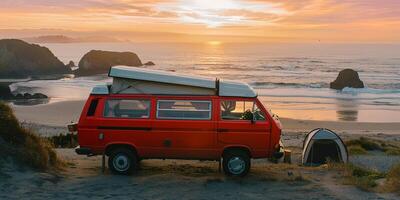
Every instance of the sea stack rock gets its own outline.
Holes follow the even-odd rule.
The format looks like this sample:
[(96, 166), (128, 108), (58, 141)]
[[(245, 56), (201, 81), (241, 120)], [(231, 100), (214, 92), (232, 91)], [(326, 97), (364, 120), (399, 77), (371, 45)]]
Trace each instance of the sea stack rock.
[(70, 68), (72, 68), (76, 67), (75, 63), (72, 61), (70, 61), (66, 66)]
[(99, 74), (108, 73), (110, 67), (117, 65), (138, 66), (142, 66), (142, 62), (136, 54), (131, 52), (116, 52), (108, 51), (92, 50), (83, 56), (79, 63), (79, 69), (76, 70), (76, 76), (83, 76)]
[(71, 69), (65, 66), (48, 48), (44, 47), (34, 44), (30, 44), (25, 42), (21, 40), (13, 39), (2, 39), (0, 42), (0, 78), (4, 78), (8, 79), (13, 78), (19, 78), (36, 77), (53, 75), (63, 76), (61, 75), (71, 73)]
[(364, 88), (364, 85), (362, 81), (361, 81), (357, 72), (351, 69), (345, 69), (341, 71), (340, 71), (338, 76), (335, 81), (334, 81), (330, 83), (330, 88), (332, 89), (341, 90), (346, 87), (357, 88)]
[(148, 66), (154, 66), (156, 64), (154, 62), (150, 61), (147, 62), (143, 65)]

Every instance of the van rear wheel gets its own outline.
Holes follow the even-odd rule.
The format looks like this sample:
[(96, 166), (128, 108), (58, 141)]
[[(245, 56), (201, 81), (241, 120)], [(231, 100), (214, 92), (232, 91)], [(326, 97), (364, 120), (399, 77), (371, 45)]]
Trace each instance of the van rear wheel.
[(223, 168), (226, 175), (231, 176), (236, 176), (240, 177), (244, 176), (249, 172), (250, 168), (250, 158), (247, 152), (239, 150), (231, 150), (223, 154)]
[(134, 172), (134, 171), (137, 167), (138, 159), (136, 155), (132, 150), (125, 148), (117, 148), (111, 152), (108, 161), (108, 165), (111, 172), (115, 174), (126, 175), (128, 175)]

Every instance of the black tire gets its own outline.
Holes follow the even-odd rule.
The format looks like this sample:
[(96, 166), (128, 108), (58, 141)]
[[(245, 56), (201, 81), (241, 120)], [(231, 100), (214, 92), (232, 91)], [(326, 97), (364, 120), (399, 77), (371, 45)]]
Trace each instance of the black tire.
[(240, 150), (230, 150), (226, 152), (225, 152), (223, 156), (223, 168), (226, 175), (231, 176), (243, 177), (244, 176), (249, 172), (251, 166), (250, 157), (246, 151)]
[(128, 175), (133, 173), (137, 168), (138, 163), (138, 159), (136, 153), (131, 150), (127, 148), (119, 148), (112, 150), (112, 151), (109, 156), (108, 161), (108, 166), (110, 170), (113, 174), (124, 175)]

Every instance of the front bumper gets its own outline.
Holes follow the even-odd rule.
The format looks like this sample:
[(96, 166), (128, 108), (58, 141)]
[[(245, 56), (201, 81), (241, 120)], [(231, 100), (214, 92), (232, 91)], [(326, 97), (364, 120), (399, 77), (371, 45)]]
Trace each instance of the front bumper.
[(86, 148), (78, 146), (78, 147), (75, 148), (75, 152), (79, 155), (85, 155), (89, 156), (94, 154), (93, 153), (91, 149), (90, 148)]
[(272, 156), (273, 156), (273, 158), (278, 160), (279, 159), (283, 157), (284, 155), (284, 147), (282, 141), (280, 141), (279, 144), (279, 149), (278, 147), (277, 151), (274, 152)]

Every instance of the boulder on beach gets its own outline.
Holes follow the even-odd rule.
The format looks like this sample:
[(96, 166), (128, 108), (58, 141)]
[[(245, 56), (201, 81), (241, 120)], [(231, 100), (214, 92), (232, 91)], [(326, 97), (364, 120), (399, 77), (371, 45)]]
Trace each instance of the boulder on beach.
[(71, 73), (71, 69), (65, 66), (48, 48), (44, 47), (34, 44), (30, 44), (25, 42), (21, 40), (13, 39), (2, 39), (0, 42), (0, 78), (4, 78), (8, 79), (13, 78), (19, 78), (36, 77), (54, 75), (59, 75)]
[(92, 50), (83, 56), (79, 63), (79, 67), (76, 71), (76, 76), (84, 76), (98, 74), (108, 73), (110, 67), (117, 65), (138, 66), (142, 66), (142, 62), (136, 54), (131, 52), (116, 52), (108, 51)]
[(150, 61), (147, 62), (143, 65), (148, 66), (154, 66), (156, 64), (154, 62)]
[(44, 99), (48, 98), (48, 96), (44, 94), (40, 93), (35, 93), (30, 97), (33, 99)]
[(47, 99), (48, 97), (47, 95), (40, 93), (36, 93), (32, 94), (26, 93), (23, 94), (19, 93), (15, 95), (13, 94), (12, 93), (9, 86), (10, 83), (0, 83), (0, 100), (20, 100), (27, 99), (25, 100), (34, 99)]
[(13, 95), (13, 99), (27, 99), (25, 100), (34, 99), (47, 99), (48, 97), (47, 95), (40, 93), (28, 94), (30, 93), (25, 93), (23, 94), (19, 93), (14, 96)]
[(12, 94), (8, 84), (0, 84), (0, 99), (10, 99), (14, 97)]
[(358, 72), (351, 69), (345, 69), (341, 71), (340, 71), (338, 76), (335, 81), (331, 82), (330, 84), (330, 88), (332, 89), (341, 90), (346, 87), (357, 88), (364, 88), (364, 84), (363, 81), (361, 81), (359, 77)]

